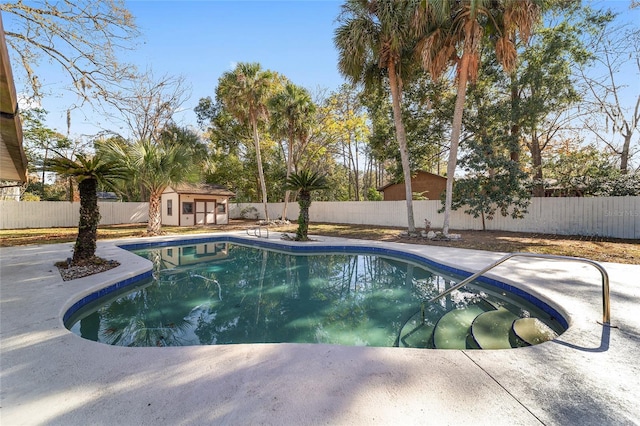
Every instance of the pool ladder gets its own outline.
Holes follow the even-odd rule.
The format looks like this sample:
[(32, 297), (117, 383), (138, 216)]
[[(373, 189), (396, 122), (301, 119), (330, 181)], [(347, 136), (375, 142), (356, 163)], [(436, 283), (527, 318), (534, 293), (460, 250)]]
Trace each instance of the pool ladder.
[(601, 265), (594, 261), (588, 259), (556, 255), (517, 252), (508, 254), (450, 288), (442, 292), (431, 299), (422, 301), (420, 311), (423, 326), (425, 322), (425, 315), (426, 305), (432, 303), (437, 300), (456, 290), (472, 281), (508, 260), (514, 257), (525, 257), (549, 259), (557, 260), (572, 261), (590, 264), (600, 271), (602, 278), (602, 293), (603, 315), (602, 324), (610, 327), (610, 307), (609, 284), (609, 278), (607, 272)]
[(247, 235), (251, 236), (252, 235), (261, 239), (263, 236), (262, 232), (263, 228), (266, 232), (266, 236), (265, 234), (264, 238), (269, 238), (269, 228), (266, 226), (262, 225), (258, 225), (250, 228), (247, 228), (246, 231)]

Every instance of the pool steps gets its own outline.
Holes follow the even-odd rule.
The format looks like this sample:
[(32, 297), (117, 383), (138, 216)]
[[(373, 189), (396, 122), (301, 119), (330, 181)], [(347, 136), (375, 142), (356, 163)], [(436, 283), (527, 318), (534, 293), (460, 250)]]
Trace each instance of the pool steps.
[(532, 345), (542, 343), (556, 338), (557, 334), (541, 321), (536, 318), (522, 318), (502, 307), (497, 307), (487, 300), (461, 308), (455, 309), (446, 313), (433, 325), (422, 323), (416, 318), (413, 322), (409, 321), (405, 324), (413, 327), (405, 333), (401, 332), (397, 345), (401, 347), (447, 349), (507, 349)]
[(471, 327), (471, 336), (480, 349), (503, 349), (513, 347), (511, 338), (513, 324), (519, 317), (506, 309), (502, 308), (480, 314), (473, 321)]
[(433, 335), (433, 343), (436, 348), (445, 349), (463, 349), (467, 348), (467, 341), (473, 321), (481, 314), (488, 311), (481, 306), (476, 304), (465, 308), (456, 309), (449, 312), (442, 316), (438, 321), (435, 327)]

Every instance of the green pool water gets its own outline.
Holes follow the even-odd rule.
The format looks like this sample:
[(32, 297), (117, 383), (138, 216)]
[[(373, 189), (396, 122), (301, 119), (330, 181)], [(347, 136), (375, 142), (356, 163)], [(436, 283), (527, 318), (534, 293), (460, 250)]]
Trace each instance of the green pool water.
[[(424, 322), (419, 313), (421, 301), (432, 297), (458, 282), (460, 278), (410, 261), (378, 255), (351, 253), (295, 254), (225, 242), (211, 242), (144, 249), (134, 252), (153, 261), (153, 278), (142, 281), (84, 307), (69, 320), (68, 329), (84, 338), (112, 345), (131, 346), (171, 346), (293, 342), (367, 346), (401, 346), (434, 348), (434, 334), (443, 347), (476, 347), (469, 332), (459, 328), (471, 326), (459, 322), (471, 316), (466, 310), (478, 315), (486, 311), (507, 310), (514, 319), (536, 317), (558, 333), (562, 332), (562, 325), (529, 302), (486, 284), (469, 285), (427, 307)], [(512, 347), (521, 346), (523, 342), (513, 342)], [(447, 321), (445, 314), (454, 312)]]

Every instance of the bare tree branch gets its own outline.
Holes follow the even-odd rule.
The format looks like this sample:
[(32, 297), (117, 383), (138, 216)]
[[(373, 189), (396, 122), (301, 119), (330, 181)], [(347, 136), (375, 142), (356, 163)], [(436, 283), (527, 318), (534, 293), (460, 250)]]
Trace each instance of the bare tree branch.
[[(634, 137), (639, 129), (640, 115), (640, 93), (638, 85), (624, 85), (619, 82), (621, 76), (630, 72), (640, 76), (640, 30), (636, 27), (624, 26), (615, 28), (604, 27), (602, 31), (591, 40), (591, 47), (598, 66), (587, 69), (581, 68), (579, 73), (589, 95), (584, 104), (594, 112), (593, 116), (584, 120), (584, 127), (593, 133), (598, 141), (603, 143), (619, 156), (621, 172), (626, 173), (629, 169), (629, 162), (637, 149), (631, 146)], [(598, 69), (602, 70), (603, 74), (597, 75)], [(628, 104), (631, 99), (634, 105)]]
[[(37, 100), (43, 96), (42, 87), (46, 77), (38, 73), (38, 66), (43, 57), (58, 64), (69, 76), (73, 84), (72, 90), (78, 94), (83, 102), (108, 101), (112, 94), (118, 91), (113, 86), (135, 76), (133, 66), (122, 63), (117, 59), (117, 53), (134, 48), (134, 41), (139, 34), (133, 17), (126, 8), (123, 0), (108, 0), (92, 2), (84, 2), (80, 0), (51, 1), (47, 0), (25, 3), (21, 0), (15, 2), (0, 3), (0, 10), (4, 14), (7, 41), (12, 55), (18, 59), (13, 63), (21, 64), (31, 92), (27, 95)], [(16, 75), (20, 77), (20, 69), (15, 69)]]
[[(145, 74), (139, 75), (129, 90), (125, 90), (118, 100), (117, 107), (117, 115), (112, 116), (113, 120), (124, 122), (132, 139), (137, 141), (148, 140), (154, 143), (158, 141), (162, 131), (171, 121), (174, 115), (190, 95), (190, 87), (186, 84), (183, 76), (171, 76), (165, 75), (158, 79), (154, 77), (153, 72), (149, 70)], [(120, 135), (127, 139), (126, 135)]]

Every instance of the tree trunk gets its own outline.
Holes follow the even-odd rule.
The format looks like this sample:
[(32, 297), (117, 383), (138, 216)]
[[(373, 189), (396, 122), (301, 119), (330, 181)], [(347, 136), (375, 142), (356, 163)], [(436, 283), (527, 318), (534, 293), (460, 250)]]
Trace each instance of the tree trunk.
[(632, 134), (633, 132), (629, 131), (624, 134), (624, 142), (622, 151), (621, 156), (620, 170), (622, 174), (628, 174), (628, 165), (629, 153)]
[[(290, 130), (288, 147), (287, 152), (287, 162), (286, 181), (288, 181), (291, 174), (292, 169), (293, 157), (293, 147), (294, 139), (293, 130)], [(284, 203), (282, 215), (282, 220), (286, 220), (287, 210), (287, 206), (289, 201), (290, 195), (290, 190), (286, 190), (285, 193)]]
[(388, 65), (388, 69), (392, 99), (392, 105), (397, 139), (398, 141), (405, 184), (405, 191), (407, 211), (408, 233), (415, 233), (415, 225), (412, 198), (411, 174), (406, 135), (401, 113), (401, 96), (399, 78), (396, 74), (395, 64), (390, 60)]
[(159, 235), (161, 231), (161, 191), (153, 191), (150, 196), (149, 203), (149, 214), (147, 230), (147, 235)]
[(360, 183), (359, 168), (358, 145), (358, 141), (354, 136), (355, 158), (355, 162), (354, 166), (355, 174), (355, 195), (356, 201), (361, 201), (361, 193), (360, 189), (361, 187)]
[(73, 263), (89, 260), (95, 256), (97, 235), (97, 229), (100, 219), (99, 208), (97, 202), (97, 181), (94, 179), (84, 179), (79, 183), (80, 201), (80, 216), (78, 229), (78, 233), (74, 249), (73, 259)]
[(520, 160), (520, 126), (516, 119), (519, 117), (519, 106), (520, 102), (519, 93), (517, 85), (517, 77), (515, 71), (510, 73), (511, 85), (511, 123), (510, 134), (511, 138), (510, 149), (510, 159), (518, 164)]
[(268, 209), (267, 200), (267, 193), (261, 156), (260, 142), (258, 132), (257, 124), (257, 120), (253, 117), (251, 117), (251, 123), (253, 131), (253, 137), (255, 146), (256, 154), (256, 161), (257, 163), (259, 176), (262, 195), (262, 201), (264, 208), (265, 216), (265, 220), (269, 221)]
[(42, 183), (41, 192), (41, 197), (42, 201), (46, 200), (45, 191), (45, 173), (48, 156), (48, 144), (45, 150), (45, 151), (42, 168), (42, 180), (41, 185)]
[(533, 189), (533, 197), (544, 197), (545, 195), (542, 167), (542, 155), (538, 137), (534, 134), (531, 139), (531, 142), (529, 146), (532, 160), (534, 182)]
[(447, 168), (447, 176), (443, 232), (444, 236), (449, 233), (451, 211), (452, 209), (452, 196), (454, 180), (454, 176), (457, 164), (457, 155), (462, 126), (463, 113), (466, 95), (470, 54), (466, 45), (465, 50), (462, 57), (458, 77), (457, 91), (454, 112), (451, 135), (451, 143)]

